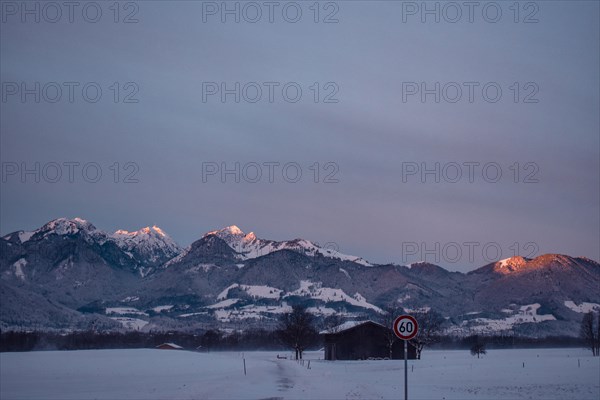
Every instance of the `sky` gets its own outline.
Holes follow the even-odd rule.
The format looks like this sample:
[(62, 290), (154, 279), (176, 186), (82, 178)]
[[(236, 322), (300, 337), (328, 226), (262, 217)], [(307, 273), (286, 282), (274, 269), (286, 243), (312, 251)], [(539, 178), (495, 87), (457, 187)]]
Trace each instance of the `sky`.
[(302, 237), (376, 263), (429, 261), (453, 270), (468, 271), (500, 258), (558, 253), (600, 259), (600, 248), (599, 3), (595, 1), (489, 2), (476, 2), (471, 10), (459, 2), (345, 1), (323, 2), (255, 2), (145, 1), (123, 2), (79, 2), (72, 10), (59, 3), (0, 2), (0, 76), (2, 84), (0, 119), (0, 155), (2, 167), (0, 202), (0, 233), (34, 229), (57, 217), (83, 217), (105, 231), (135, 230), (155, 223), (185, 247), (208, 231), (234, 224), (258, 237), (281, 240)]

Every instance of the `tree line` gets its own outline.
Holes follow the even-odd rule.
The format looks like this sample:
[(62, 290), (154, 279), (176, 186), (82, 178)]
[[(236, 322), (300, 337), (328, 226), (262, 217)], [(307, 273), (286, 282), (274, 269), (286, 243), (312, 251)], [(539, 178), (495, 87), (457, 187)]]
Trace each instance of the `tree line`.
[(125, 332), (99, 332), (91, 330), (66, 333), (35, 331), (12, 331), (0, 333), (0, 351), (66, 350), (109, 349), (138, 348), (153, 348), (164, 343), (174, 343), (186, 349), (201, 351), (232, 350), (281, 350), (285, 348), (276, 337), (276, 332), (258, 329), (241, 332), (235, 332), (227, 333), (216, 330), (210, 330), (197, 334), (177, 332), (141, 332), (137, 331)]
[[(139, 348), (153, 348), (163, 343), (172, 342), (185, 348), (200, 351), (243, 350), (292, 350), (296, 359), (301, 359), (306, 349), (317, 349), (322, 347), (322, 338), (318, 333), (318, 328), (333, 330), (345, 321), (338, 315), (330, 316), (318, 324), (314, 316), (301, 306), (294, 306), (290, 312), (281, 314), (275, 329), (251, 329), (244, 331), (222, 331), (215, 328), (196, 333), (175, 331), (167, 332), (142, 332), (138, 331), (118, 332), (100, 332), (95, 330), (77, 331), (67, 333), (38, 331), (16, 331), (0, 332), (0, 351), (65, 350)], [(416, 348), (418, 359), (426, 347), (454, 349), (470, 349), (480, 356), (486, 348), (561, 347), (589, 347), (595, 356), (600, 355), (600, 316), (593, 313), (585, 314), (582, 320), (579, 338), (562, 337), (531, 338), (519, 336), (495, 335), (473, 335), (465, 337), (446, 336), (442, 334), (444, 319), (440, 314), (432, 310), (413, 313), (419, 323), (419, 335), (410, 342)], [(376, 322), (391, 327), (394, 318), (404, 312), (400, 309), (388, 308)], [(392, 346), (398, 340), (390, 329), (383, 337), (374, 339), (383, 341), (390, 348), (390, 359)]]

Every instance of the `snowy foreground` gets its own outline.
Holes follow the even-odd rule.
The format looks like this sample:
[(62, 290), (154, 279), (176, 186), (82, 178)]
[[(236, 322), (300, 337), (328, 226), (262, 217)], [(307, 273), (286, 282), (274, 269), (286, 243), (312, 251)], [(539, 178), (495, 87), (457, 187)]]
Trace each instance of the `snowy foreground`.
[[(403, 361), (323, 361), (321, 352), (307, 353), (304, 365), (288, 360), (277, 359), (275, 352), (248, 352), (200, 353), (184, 351), (140, 349), (133, 350), (56, 351), (0, 354), (0, 399), (289, 399), (403, 399)], [(421, 361), (409, 361), (409, 399), (600, 399), (600, 358), (590, 357), (591, 352), (578, 349), (536, 349), (532, 350), (491, 350), (481, 360), (471, 356), (468, 351), (425, 351)], [(242, 356), (246, 359), (247, 373), (245, 377)]]

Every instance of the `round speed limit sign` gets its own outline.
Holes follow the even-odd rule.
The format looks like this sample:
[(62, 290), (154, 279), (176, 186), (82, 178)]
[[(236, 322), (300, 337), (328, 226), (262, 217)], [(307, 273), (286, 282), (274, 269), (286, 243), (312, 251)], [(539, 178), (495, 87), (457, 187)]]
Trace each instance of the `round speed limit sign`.
[(393, 325), (393, 331), (397, 337), (403, 340), (408, 340), (412, 339), (417, 335), (418, 331), (418, 324), (415, 318), (409, 315), (403, 315), (396, 318)]

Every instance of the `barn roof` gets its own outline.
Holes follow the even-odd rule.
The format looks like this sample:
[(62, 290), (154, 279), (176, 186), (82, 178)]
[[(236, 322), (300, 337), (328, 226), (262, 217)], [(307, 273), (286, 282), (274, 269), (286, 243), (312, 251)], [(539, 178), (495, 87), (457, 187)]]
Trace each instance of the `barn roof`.
[(175, 349), (182, 349), (184, 348), (176, 344), (172, 343), (164, 343), (157, 346), (156, 345), (157, 349), (159, 347), (167, 346), (171, 347)]
[(319, 334), (334, 334), (349, 330), (361, 325), (369, 323), (378, 325), (384, 327), (380, 324), (371, 320), (363, 320), (361, 321), (348, 321), (340, 325), (324, 330), (319, 332)]

